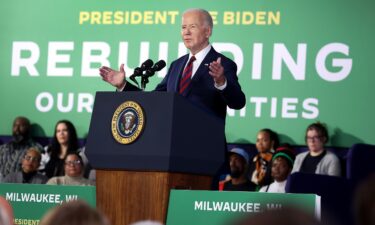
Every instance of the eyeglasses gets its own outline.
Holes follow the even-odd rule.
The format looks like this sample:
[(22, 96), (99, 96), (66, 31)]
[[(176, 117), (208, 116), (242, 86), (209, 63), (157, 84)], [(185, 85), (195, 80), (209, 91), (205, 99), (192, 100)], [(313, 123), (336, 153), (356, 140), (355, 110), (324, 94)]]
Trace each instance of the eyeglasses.
[(321, 136), (313, 136), (311, 137), (306, 137), (306, 140), (309, 141), (317, 141), (321, 140)]
[(81, 161), (79, 160), (76, 160), (72, 161), (67, 161), (66, 160), (65, 165), (74, 166), (81, 165)]
[(27, 155), (25, 155), (24, 158), (26, 161), (39, 162), (39, 158), (38, 157), (34, 157)]

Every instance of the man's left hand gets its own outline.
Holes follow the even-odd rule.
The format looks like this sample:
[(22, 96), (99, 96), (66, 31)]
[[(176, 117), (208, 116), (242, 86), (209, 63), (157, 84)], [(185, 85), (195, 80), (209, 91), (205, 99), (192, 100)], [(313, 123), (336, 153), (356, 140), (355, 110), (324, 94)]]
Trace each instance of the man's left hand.
[(217, 86), (221, 86), (225, 84), (226, 80), (225, 76), (224, 75), (224, 69), (222, 65), (221, 64), (221, 57), (220, 57), (215, 61), (211, 62), (209, 65), (209, 73), (212, 77), (213, 78), (215, 83)]

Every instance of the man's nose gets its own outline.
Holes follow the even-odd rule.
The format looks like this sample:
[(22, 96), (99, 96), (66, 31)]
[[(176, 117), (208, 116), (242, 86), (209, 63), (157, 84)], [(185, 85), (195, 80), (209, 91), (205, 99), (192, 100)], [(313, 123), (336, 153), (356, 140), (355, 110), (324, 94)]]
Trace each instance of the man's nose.
[(184, 35), (189, 35), (191, 33), (189, 28), (186, 28), (184, 31)]

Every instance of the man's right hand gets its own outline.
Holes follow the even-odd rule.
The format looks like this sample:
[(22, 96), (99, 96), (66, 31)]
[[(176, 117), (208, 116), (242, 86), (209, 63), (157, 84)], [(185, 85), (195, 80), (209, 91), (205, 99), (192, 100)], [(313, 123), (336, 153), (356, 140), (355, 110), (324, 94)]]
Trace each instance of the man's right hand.
[(114, 69), (104, 66), (103, 65), (100, 69), (99, 67), (99, 72), (103, 80), (107, 82), (117, 88), (117, 90), (121, 90), (125, 87), (126, 81), (126, 74), (124, 68), (124, 64), (121, 64), (120, 69), (120, 71), (112, 70)]

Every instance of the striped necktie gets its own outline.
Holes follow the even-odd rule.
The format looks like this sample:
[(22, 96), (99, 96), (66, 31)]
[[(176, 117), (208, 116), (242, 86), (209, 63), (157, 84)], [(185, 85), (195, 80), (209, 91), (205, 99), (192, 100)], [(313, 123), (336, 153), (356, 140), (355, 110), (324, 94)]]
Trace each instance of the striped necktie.
[(186, 67), (183, 72), (182, 76), (180, 80), (179, 89), (179, 93), (184, 96), (186, 96), (188, 88), (189, 84), (190, 85), (192, 73), (193, 66), (193, 62), (196, 60), (195, 56), (192, 56), (189, 61)]

